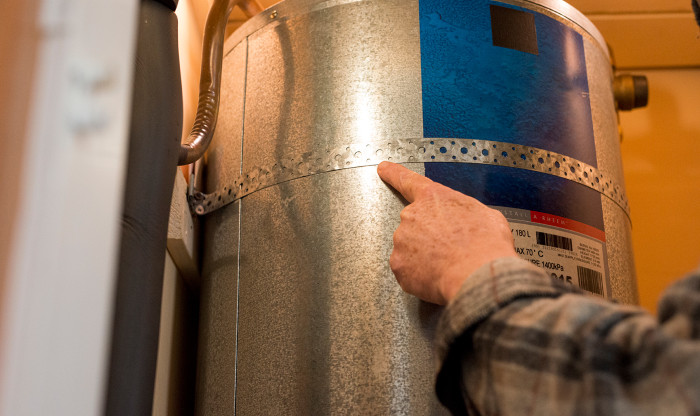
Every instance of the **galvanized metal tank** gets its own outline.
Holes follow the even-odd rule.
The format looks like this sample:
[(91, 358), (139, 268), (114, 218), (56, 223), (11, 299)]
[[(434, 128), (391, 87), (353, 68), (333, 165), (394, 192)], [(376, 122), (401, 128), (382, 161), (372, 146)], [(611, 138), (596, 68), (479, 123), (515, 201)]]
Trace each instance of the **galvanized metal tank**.
[(631, 304), (637, 301), (627, 204), (622, 173), (610, 59), (602, 36), (585, 17), (562, 1), (340, 0), (286, 0), (246, 23), (226, 42), (220, 115), (215, 136), (206, 158), (207, 197), (196, 206), (205, 223), (197, 413), (202, 414), (443, 414), (433, 394), (434, 366), (431, 344), (440, 309), (401, 292), (387, 264), (403, 201), (376, 176), (376, 165), (383, 160), (395, 161), (501, 209), (511, 223), (518, 252), (553, 275), (600, 295)]

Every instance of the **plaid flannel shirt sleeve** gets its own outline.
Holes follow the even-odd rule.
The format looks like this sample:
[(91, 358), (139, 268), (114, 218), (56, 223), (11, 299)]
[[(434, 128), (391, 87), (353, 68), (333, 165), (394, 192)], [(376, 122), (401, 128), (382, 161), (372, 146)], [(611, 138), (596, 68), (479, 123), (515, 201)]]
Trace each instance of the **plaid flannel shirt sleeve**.
[(503, 258), (485, 265), (466, 280), (457, 295), (445, 309), (438, 325), (436, 344), (439, 366), (436, 387), (438, 398), (455, 414), (489, 415), (700, 415), (700, 274), (694, 274), (670, 287), (663, 296), (659, 306), (659, 321), (638, 307), (616, 304), (597, 297), (586, 295), (571, 285), (548, 277), (545, 272), (526, 261), (515, 258)]

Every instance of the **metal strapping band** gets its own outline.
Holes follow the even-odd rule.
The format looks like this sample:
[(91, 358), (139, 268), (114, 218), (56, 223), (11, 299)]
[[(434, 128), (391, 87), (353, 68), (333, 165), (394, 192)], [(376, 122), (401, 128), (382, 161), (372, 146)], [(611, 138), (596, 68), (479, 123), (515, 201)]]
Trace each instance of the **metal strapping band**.
[(424, 139), (404, 139), (370, 143), (350, 144), (332, 149), (325, 149), (278, 160), (275, 164), (269, 167), (254, 167), (241, 176), (232, 184), (207, 195), (196, 190), (190, 197), (191, 207), (196, 214), (205, 215), (256, 191), (285, 182), (317, 174), (352, 168), (376, 165), (383, 161), (391, 161), (396, 163), (435, 162), (470, 163), (503, 166), (540, 172), (570, 180), (600, 192), (614, 201), (629, 215), (629, 206), (623, 188), (594, 167), (568, 156), (533, 147), (496, 141), (438, 138)]

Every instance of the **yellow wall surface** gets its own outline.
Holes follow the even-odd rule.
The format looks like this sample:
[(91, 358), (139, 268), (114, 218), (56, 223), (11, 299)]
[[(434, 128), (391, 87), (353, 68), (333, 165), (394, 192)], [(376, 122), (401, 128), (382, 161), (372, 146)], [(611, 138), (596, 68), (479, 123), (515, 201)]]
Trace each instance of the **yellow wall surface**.
[(690, 69), (637, 70), (632, 72), (648, 75), (650, 87), (650, 99), (648, 108), (620, 114), (623, 133), (622, 154), (628, 197), (630, 201), (634, 250), (640, 296), (640, 304), (652, 312), (656, 311), (656, 303), (663, 289), (676, 280), (700, 265), (700, 68)]

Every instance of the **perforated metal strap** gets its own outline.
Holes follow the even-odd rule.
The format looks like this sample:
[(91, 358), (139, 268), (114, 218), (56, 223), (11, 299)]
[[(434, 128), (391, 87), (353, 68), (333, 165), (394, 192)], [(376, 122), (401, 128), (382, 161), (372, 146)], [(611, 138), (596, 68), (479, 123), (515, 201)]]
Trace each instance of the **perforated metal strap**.
[(190, 198), (191, 207), (196, 214), (205, 215), (256, 191), (284, 182), (309, 176), (344, 169), (376, 165), (383, 161), (399, 163), (426, 162), (444, 162), (494, 165), (535, 171), (567, 179), (600, 192), (614, 201), (629, 215), (629, 205), (622, 186), (606, 176), (594, 167), (568, 156), (533, 147), (495, 141), (436, 138), (432, 139), (405, 139), (368, 143), (357, 143), (302, 154), (280, 159), (271, 166), (252, 168), (239, 177), (231, 184), (213, 193), (207, 194), (196, 191)]

